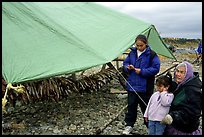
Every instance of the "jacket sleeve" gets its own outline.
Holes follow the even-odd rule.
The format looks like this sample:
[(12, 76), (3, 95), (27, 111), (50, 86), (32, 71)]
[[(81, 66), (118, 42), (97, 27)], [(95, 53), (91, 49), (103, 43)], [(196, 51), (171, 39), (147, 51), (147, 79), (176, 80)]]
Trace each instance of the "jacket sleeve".
[(154, 59), (153, 57), (151, 64), (150, 62), (150, 67), (143, 69), (142, 68), (140, 74), (145, 77), (147, 77), (155, 75), (159, 72), (160, 68), (160, 60), (157, 54), (156, 56), (155, 54)]
[(129, 53), (125, 60), (123, 62), (123, 68), (125, 72), (129, 72), (128, 68), (127, 68), (130, 64), (130, 53)]
[(171, 106), (172, 100), (173, 102), (174, 95), (171, 93), (166, 92), (162, 92), (161, 95), (161, 102), (162, 106), (166, 106), (167, 107)]
[(152, 95), (149, 100), (147, 106), (143, 117), (147, 117), (148, 119), (148, 112), (149, 110), (150, 104), (152, 101), (152, 99), (153, 95)]

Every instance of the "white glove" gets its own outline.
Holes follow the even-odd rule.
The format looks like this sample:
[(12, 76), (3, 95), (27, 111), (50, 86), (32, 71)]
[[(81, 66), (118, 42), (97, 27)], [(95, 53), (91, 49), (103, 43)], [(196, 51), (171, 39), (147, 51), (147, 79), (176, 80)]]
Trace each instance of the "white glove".
[(171, 115), (167, 114), (164, 118), (165, 119), (161, 119), (163, 120), (159, 123), (164, 124), (170, 125), (173, 121), (173, 117), (172, 119)]

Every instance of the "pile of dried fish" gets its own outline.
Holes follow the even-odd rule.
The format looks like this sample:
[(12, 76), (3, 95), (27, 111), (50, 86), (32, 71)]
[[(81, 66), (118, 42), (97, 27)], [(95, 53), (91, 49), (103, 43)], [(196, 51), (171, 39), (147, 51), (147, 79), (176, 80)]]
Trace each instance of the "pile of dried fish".
[[(8, 100), (14, 107), (15, 105), (17, 100), (21, 101), (24, 104), (32, 103), (45, 100), (53, 100), (57, 102), (61, 99), (66, 97), (73, 92), (79, 92), (77, 93), (99, 91), (103, 86), (108, 84), (109, 83), (114, 79), (118, 79), (118, 75), (116, 70), (113, 68), (108, 68), (102, 70), (95, 74), (93, 74), (89, 76), (82, 75), (82, 77), (81, 78), (77, 80), (70, 77), (65, 77), (67, 76), (61, 77), (57, 77), (36, 81), (28, 82), (24, 84), (21, 84), (25, 87), (26, 91), (23, 93), (18, 93), (11, 89), (8, 93)], [(6, 84), (4, 83), (2, 78), (2, 91), (5, 91)], [(2, 97), (4, 93), (5, 92), (2, 92)]]

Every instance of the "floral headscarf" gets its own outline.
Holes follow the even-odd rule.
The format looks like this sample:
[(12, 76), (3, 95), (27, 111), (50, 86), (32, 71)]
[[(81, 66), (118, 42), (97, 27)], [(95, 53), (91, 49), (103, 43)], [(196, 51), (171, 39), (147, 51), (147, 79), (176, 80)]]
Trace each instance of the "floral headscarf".
[(193, 72), (194, 72), (192, 64), (186, 61), (181, 62), (183, 63), (178, 64), (176, 68), (175, 67), (174, 76), (174, 82), (176, 80), (175, 77), (175, 75), (176, 69), (182, 66), (185, 66), (186, 74), (185, 72), (184, 80), (177, 86), (179, 86), (185, 82), (189, 79), (193, 77), (194, 76)]

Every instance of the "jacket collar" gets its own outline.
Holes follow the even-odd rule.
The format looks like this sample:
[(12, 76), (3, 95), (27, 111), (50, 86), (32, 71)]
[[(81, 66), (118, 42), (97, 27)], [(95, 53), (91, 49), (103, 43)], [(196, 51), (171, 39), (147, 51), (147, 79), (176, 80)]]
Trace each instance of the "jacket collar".
[[(150, 54), (150, 48), (148, 44), (145, 51), (143, 54)], [(137, 49), (138, 48), (134, 47), (129, 48), (131, 49), (131, 51), (135, 52), (137, 55)]]

